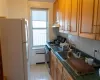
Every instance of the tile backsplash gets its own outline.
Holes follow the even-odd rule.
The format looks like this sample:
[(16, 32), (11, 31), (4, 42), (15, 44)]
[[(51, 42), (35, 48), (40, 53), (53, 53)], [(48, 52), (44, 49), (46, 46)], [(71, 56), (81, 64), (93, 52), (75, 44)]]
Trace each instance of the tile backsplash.
[(94, 40), (89, 39), (80, 37), (78, 36), (69, 35), (61, 33), (60, 34), (60, 35), (69, 39), (71, 43), (75, 44), (77, 46), (75, 47), (82, 51), (92, 56), (94, 56), (94, 54), (93, 49), (97, 49), (98, 51), (97, 55), (96, 53), (96, 57), (99, 61), (100, 59), (100, 41)]

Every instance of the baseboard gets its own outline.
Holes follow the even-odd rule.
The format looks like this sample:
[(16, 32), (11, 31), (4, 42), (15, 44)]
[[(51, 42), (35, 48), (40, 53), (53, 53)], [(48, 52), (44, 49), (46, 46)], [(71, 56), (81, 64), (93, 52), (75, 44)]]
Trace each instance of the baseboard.
[(38, 54), (46, 54), (44, 53), (35, 53)]
[(38, 64), (45, 64), (45, 62), (38, 62), (40, 63), (35, 63)]

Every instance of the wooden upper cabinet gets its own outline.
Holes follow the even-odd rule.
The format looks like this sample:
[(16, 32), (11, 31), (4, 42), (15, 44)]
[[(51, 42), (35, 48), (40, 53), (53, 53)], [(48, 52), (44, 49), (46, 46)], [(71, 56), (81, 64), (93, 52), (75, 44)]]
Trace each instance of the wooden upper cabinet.
[(71, 3), (71, 20), (70, 33), (74, 35), (78, 35), (78, 30), (79, 18), (79, 0), (72, 0)]
[(58, 5), (57, 10), (56, 7), (56, 6), (55, 7), (54, 9), (58, 14), (55, 13), (55, 11), (54, 12), (55, 14), (54, 15), (58, 16), (59, 21), (58, 21), (60, 25), (59, 31), (65, 33), (69, 33), (73, 35), (79, 35), (80, 37), (84, 37), (86, 38), (100, 40), (100, 15), (99, 17), (100, 11), (100, 0), (57, 0), (56, 3), (53, 4), (56, 5), (57, 5)]
[(62, 32), (63, 32), (64, 28), (64, 23), (65, 19), (64, 21), (65, 15), (64, 16), (65, 11), (64, 8), (65, 10), (65, 0), (58, 0), (58, 6), (59, 4), (58, 8), (59, 7), (58, 13), (59, 17), (59, 22), (60, 26), (59, 31)]
[(65, 22), (64, 33), (68, 33), (70, 31), (71, 21), (71, 0), (65, 0)]
[(53, 22), (55, 23), (58, 19), (58, 0), (56, 0), (54, 3), (53, 8), (54, 6), (53, 11)]
[(97, 34), (96, 35), (96, 40), (100, 40), (100, 15), (99, 17), (100, 13), (100, 0), (95, 0), (95, 17), (94, 15), (95, 21), (93, 22), (97, 25), (95, 25), (96, 29), (97, 30), (95, 30)]
[(94, 15), (95, 11), (95, 8), (96, 10), (95, 5), (95, 0), (80, 0), (80, 25), (79, 29), (80, 27), (79, 32), (79, 36), (92, 39), (95, 39), (96, 35), (95, 37), (96, 30), (96, 26), (94, 25), (97, 25), (93, 22), (96, 22), (96, 18), (94, 17), (97, 17), (95, 13)]

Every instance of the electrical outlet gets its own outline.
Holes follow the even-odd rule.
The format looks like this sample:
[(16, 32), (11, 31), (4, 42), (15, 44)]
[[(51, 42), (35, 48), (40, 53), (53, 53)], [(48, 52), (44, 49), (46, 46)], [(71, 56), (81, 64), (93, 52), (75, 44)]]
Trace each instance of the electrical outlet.
[(94, 54), (95, 53), (99, 53), (99, 50), (94, 48), (93, 49)]
[(93, 48), (94, 58), (95, 59), (97, 54), (99, 53), (98, 50), (98, 49)]

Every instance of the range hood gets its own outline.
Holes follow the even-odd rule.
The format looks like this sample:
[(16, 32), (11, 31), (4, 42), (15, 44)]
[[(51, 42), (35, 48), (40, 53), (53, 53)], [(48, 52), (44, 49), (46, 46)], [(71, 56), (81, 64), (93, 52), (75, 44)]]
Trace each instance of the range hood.
[(60, 27), (60, 25), (57, 21), (52, 27)]

